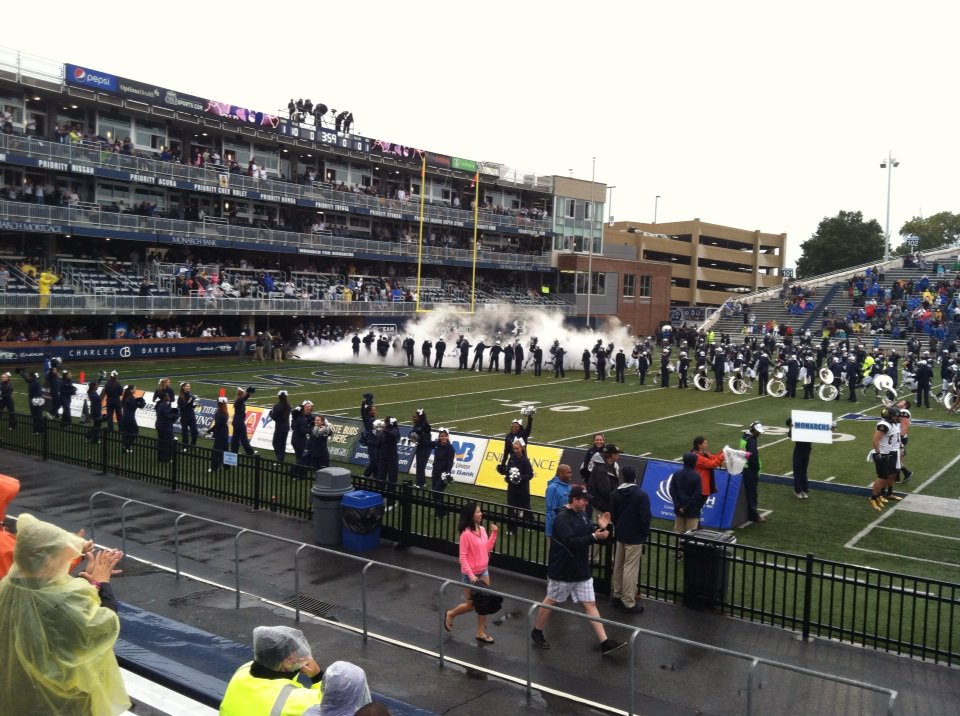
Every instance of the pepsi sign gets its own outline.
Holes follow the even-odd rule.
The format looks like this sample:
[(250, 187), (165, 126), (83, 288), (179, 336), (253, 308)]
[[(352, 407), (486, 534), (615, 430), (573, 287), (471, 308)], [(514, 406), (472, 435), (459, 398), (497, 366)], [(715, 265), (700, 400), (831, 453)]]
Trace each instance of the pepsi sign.
[(118, 90), (118, 80), (116, 76), (71, 64), (65, 64), (65, 79), (67, 83), (82, 86), (88, 88), (116, 93)]

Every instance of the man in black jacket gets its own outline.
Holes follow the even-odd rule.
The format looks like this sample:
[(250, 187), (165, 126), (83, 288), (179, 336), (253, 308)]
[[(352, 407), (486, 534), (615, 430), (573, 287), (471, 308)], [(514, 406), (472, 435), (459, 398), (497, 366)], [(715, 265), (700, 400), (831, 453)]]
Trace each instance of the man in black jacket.
[(674, 473), (670, 481), (669, 491), (675, 515), (674, 530), (681, 534), (698, 528), (703, 501), (701, 477), (696, 470), (697, 458), (696, 454), (691, 452), (683, 455), (683, 468)]
[[(568, 505), (557, 515), (554, 525), (548, 560), (548, 590), (542, 604), (549, 606), (561, 604), (569, 598), (581, 603), (584, 612), (591, 616), (598, 616), (589, 559), (589, 546), (609, 538), (610, 514), (603, 515), (597, 525), (592, 525), (586, 515), (591, 497), (582, 485), (573, 485), (570, 491)], [(551, 614), (551, 609), (539, 608), (531, 635), (534, 645), (542, 649), (549, 649), (550, 645), (542, 631)], [(590, 621), (591, 626), (600, 642), (601, 652), (605, 655), (624, 647), (627, 643), (608, 638), (602, 622)]]
[(615, 528), (616, 544), (612, 585), (614, 605), (620, 607), (621, 611), (628, 614), (643, 613), (644, 608), (637, 603), (636, 595), (640, 565), (644, 547), (649, 537), (651, 522), (650, 500), (646, 492), (636, 484), (636, 469), (628, 465), (621, 472), (623, 483), (617, 488), (612, 497), (611, 515)]

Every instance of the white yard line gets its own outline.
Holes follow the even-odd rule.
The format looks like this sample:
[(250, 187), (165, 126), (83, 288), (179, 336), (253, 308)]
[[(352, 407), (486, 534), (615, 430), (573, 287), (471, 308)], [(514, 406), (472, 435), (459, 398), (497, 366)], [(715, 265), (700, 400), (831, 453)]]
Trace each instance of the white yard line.
[[(736, 401), (732, 403), (726, 403), (676, 414), (668, 415), (650, 420), (605, 428), (605, 432), (625, 429), (647, 425), (675, 418), (698, 414), (718, 409), (726, 409), (733, 405), (736, 405), (761, 399), (761, 396), (756, 396), (745, 400)], [(553, 443), (563, 443), (579, 438), (592, 436), (596, 431), (592, 432), (555, 439)]]
[[(873, 549), (867, 549), (856, 547), (857, 543), (869, 534), (872, 530), (881, 525), (888, 517), (896, 512), (901, 503), (887, 507), (874, 521), (869, 524), (844, 545), (845, 548), (854, 549), (858, 549), (864, 551), (876, 551)], [(960, 454), (958, 454), (946, 465), (925, 481), (919, 485), (913, 490), (913, 494), (920, 493), (926, 487), (934, 482), (956, 464), (960, 459)], [(932, 560), (926, 560), (918, 558), (908, 557), (904, 555), (897, 555), (917, 560), (939, 564), (950, 564), (952, 563), (939, 562)]]
[(906, 529), (882, 526), (877, 529), (907, 533), (913, 535), (919, 535), (939, 539), (943, 539), (955, 541), (960, 541), (960, 537), (955, 537), (951, 536)]
[[(954, 568), (960, 566), (960, 563), (954, 562), (948, 562), (923, 558), (897, 553), (884, 549), (882, 553), (886, 556), (932, 564)], [(850, 549), (876, 554), (878, 550), (875, 548), (865, 548), (854, 546), (846, 545)]]

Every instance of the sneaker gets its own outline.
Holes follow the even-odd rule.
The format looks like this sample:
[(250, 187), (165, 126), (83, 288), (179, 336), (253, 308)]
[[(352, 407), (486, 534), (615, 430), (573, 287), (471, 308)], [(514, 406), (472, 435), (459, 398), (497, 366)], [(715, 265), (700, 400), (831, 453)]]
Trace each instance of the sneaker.
[(628, 642), (611, 639), (608, 638), (601, 643), (600, 647), (603, 655), (608, 655), (626, 646)]
[(803, 499), (809, 499), (809, 494), (806, 492), (802, 492), (801, 495)]
[(886, 496), (885, 496), (881, 494), (876, 499), (882, 504), (886, 504), (887, 500)]
[(912, 479), (913, 475), (913, 471), (909, 470), (904, 470), (904, 472), (902, 480), (903, 484), (908, 482)]
[(550, 644), (545, 638), (542, 631), (534, 628), (531, 632), (531, 637), (534, 644), (537, 647), (545, 650), (550, 649)]
[(803, 499), (803, 493), (801, 492), (796, 492), (795, 495), (796, 499)]
[(645, 612), (644, 607), (638, 604), (633, 605), (635, 606), (629, 607), (624, 606), (619, 610), (625, 614), (641, 614)]
[(880, 501), (877, 497), (871, 497), (869, 501), (870, 504), (873, 509), (878, 512), (882, 511), (883, 507), (882, 503)]
[(887, 500), (897, 502), (902, 501), (903, 498), (894, 494), (891, 494), (887, 496)]

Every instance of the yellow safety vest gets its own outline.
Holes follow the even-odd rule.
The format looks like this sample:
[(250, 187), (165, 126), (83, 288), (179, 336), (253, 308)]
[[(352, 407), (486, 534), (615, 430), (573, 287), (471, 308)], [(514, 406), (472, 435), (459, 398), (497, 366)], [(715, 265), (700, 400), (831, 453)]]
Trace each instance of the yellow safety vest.
[(220, 716), (299, 716), (309, 707), (320, 703), (322, 696), (320, 681), (310, 688), (306, 688), (294, 679), (270, 679), (254, 677), (250, 672), (252, 662), (248, 662), (237, 670), (229, 683), (219, 710)]

